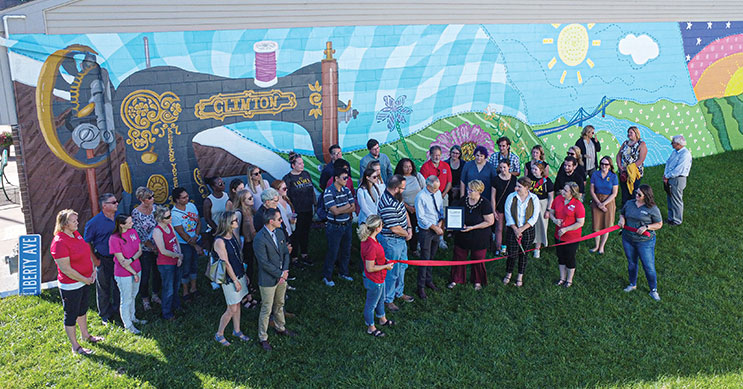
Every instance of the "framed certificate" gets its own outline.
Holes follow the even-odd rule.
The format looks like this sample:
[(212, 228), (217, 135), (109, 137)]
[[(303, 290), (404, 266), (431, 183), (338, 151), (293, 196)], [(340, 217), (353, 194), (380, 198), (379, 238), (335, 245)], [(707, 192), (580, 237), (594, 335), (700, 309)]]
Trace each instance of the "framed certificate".
[(464, 207), (453, 206), (451, 207), (445, 207), (445, 229), (450, 230), (462, 230), (464, 227)]

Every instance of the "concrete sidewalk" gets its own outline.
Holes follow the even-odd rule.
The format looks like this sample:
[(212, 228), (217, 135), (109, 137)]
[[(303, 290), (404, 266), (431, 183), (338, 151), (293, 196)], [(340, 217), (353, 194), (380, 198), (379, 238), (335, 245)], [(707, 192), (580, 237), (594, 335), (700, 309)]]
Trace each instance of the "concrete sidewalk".
[(5, 186), (10, 202), (5, 197), (1, 190), (0, 192), (0, 295), (18, 288), (18, 276), (17, 249), (19, 236), (26, 233), (20, 193), (18, 172), (14, 147), (11, 147), (10, 156), (8, 160), (8, 164), (5, 169), (5, 174), (10, 183), (5, 182)]

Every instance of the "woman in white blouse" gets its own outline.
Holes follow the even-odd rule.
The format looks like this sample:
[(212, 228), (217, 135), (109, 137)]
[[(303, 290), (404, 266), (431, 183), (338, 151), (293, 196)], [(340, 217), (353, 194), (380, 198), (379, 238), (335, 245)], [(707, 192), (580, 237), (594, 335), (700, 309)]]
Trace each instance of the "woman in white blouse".
[(372, 167), (367, 167), (363, 174), (362, 179), (357, 194), (357, 201), (360, 209), (358, 219), (359, 224), (363, 223), (370, 215), (377, 214), (377, 203), (386, 188), (384, 184), (381, 181), (379, 170)]

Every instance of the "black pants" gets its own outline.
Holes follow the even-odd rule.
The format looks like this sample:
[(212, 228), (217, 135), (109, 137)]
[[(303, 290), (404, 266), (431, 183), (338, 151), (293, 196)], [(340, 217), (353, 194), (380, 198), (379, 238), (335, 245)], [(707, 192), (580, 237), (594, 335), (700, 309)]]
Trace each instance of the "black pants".
[(162, 283), (158, 268), (156, 263), (157, 255), (156, 253), (148, 251), (143, 251), (140, 260), (142, 268), (141, 280), (138, 295), (144, 299), (149, 299), (150, 295), (150, 279), (152, 283), (152, 291), (153, 295), (159, 295), (162, 288)]
[[(418, 236), (421, 247), (420, 254), (421, 260), (430, 260), (434, 258), (437, 252), (440, 239), (440, 236), (428, 229), (424, 230), (420, 230)], [(418, 288), (424, 288), (425, 286), (433, 283), (432, 272), (432, 266), (418, 266), (418, 277), (417, 282)]]
[[(627, 201), (631, 200), (635, 198), (633, 193), (630, 193), (627, 186), (627, 183), (620, 180), (619, 184), (622, 197), (622, 206), (618, 208), (621, 209)], [(639, 186), (640, 186), (642, 182), (641, 178), (637, 179), (634, 183), (634, 187), (636, 191)]]
[(412, 230), (412, 238), (407, 242), (408, 246), (408, 252), (409, 258), (413, 252), (417, 250), (418, 242), (418, 233), (416, 231), (418, 224), (417, 220), (417, 216), (415, 213), (411, 213), (407, 212), (410, 218), (411, 225), (410, 226)]
[(246, 266), (245, 274), (248, 278), (248, 290), (251, 291), (257, 289), (257, 279), (255, 279), (255, 257), (254, 253), (253, 242), (244, 242), (243, 249), (243, 262)]
[(309, 250), (309, 235), (312, 222), (312, 212), (297, 212), (296, 230), (293, 232), (291, 237), (292, 249), (291, 258), (298, 258), (301, 252), (301, 257), (307, 257)]
[(516, 260), (518, 257), (518, 274), (523, 274), (527, 265), (527, 255), (522, 251), (522, 247), (526, 250), (532, 245), (535, 237), (535, 230), (533, 226), (525, 230), (522, 234), (521, 246), (520, 247), (512, 228), (505, 226), (506, 232), (506, 242), (508, 255), (506, 263), (506, 273), (512, 273), (513, 271)]
[(65, 290), (59, 289), (62, 300), (64, 313), (64, 325), (68, 327), (75, 326), (77, 318), (83, 316), (87, 313), (89, 302), (90, 285), (84, 285), (83, 287), (73, 290)]
[(120, 314), (118, 311), (120, 303), (120, 293), (118, 287), (114, 279), (114, 264), (112, 256), (106, 256), (98, 255), (101, 262), (97, 269), (96, 287), (97, 305), (99, 315), (105, 322), (113, 319)]
[[(564, 245), (556, 247), (556, 253), (558, 260), (559, 265), (565, 265), (569, 269), (575, 269), (576, 265), (576, 254), (579, 246), (579, 242), (575, 242), (573, 243)], [(557, 240), (557, 243), (561, 243), (561, 241)]]

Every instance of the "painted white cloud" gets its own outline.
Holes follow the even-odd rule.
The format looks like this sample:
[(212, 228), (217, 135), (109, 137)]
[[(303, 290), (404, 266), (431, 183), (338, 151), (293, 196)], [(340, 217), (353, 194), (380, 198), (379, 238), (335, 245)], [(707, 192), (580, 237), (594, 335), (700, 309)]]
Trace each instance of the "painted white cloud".
[(634, 34), (629, 34), (620, 40), (618, 48), (620, 53), (624, 55), (630, 55), (635, 63), (639, 65), (644, 65), (648, 61), (655, 58), (659, 55), (659, 48), (657, 43), (649, 36), (644, 34), (636, 37)]

